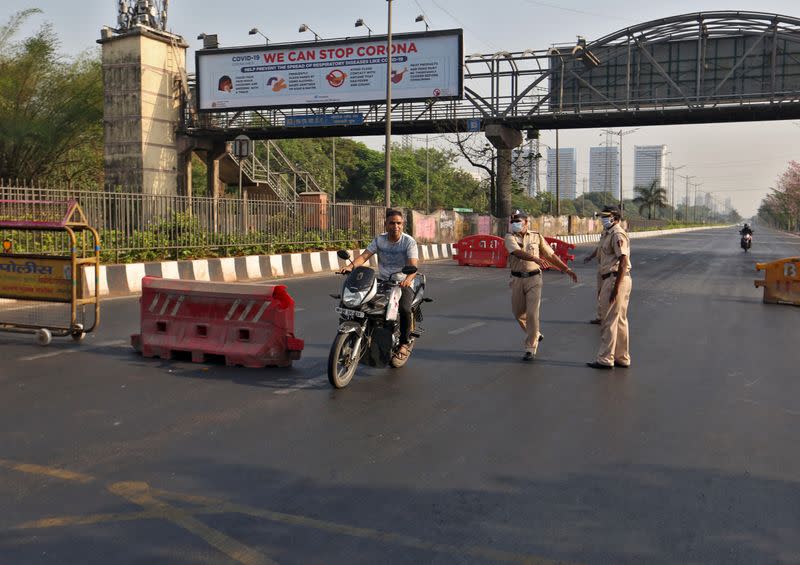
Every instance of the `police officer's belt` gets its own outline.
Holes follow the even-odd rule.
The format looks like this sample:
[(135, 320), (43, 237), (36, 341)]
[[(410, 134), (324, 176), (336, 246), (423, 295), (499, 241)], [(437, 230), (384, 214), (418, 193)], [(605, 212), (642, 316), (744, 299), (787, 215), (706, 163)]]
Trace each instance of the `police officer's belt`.
[(523, 278), (527, 278), (539, 275), (541, 274), (541, 270), (536, 270), (538, 271), (528, 272), (516, 272), (512, 271), (511, 274), (514, 277)]
[(612, 276), (616, 277), (618, 276), (618, 272), (616, 271), (612, 271), (614, 272), (611, 272), (601, 275), (601, 279), (604, 280), (605, 280)]

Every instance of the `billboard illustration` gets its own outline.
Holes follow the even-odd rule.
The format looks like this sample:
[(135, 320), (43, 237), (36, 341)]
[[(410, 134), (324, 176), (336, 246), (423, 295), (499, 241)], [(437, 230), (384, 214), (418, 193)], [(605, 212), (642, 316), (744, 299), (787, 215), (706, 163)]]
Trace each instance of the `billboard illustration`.
[[(364, 38), (224, 49), (204, 49), (196, 53), (198, 108), (202, 111), (210, 111), (377, 102), (386, 99), (386, 36), (373, 36)], [(463, 44), (462, 29), (393, 35), (392, 50), (392, 100), (397, 101), (427, 100), (431, 98), (458, 99), (463, 97)]]

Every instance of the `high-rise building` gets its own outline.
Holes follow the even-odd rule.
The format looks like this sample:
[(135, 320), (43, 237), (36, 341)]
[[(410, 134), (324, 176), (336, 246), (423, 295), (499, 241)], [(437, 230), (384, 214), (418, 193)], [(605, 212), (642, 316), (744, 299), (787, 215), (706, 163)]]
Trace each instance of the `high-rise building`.
[[(633, 188), (640, 187), (650, 187), (655, 180), (658, 186), (665, 188), (667, 187), (665, 162), (666, 152), (666, 145), (654, 145), (652, 146), (635, 146), (634, 163), (634, 179)], [(632, 189), (630, 193), (626, 192), (626, 197), (631, 197), (633, 193)]]
[(620, 174), (619, 163), (619, 148), (615, 146), (603, 146), (599, 147), (590, 147), (590, 153), (589, 176), (589, 192), (607, 192), (613, 195), (618, 195)]
[(524, 194), (529, 197), (533, 197), (541, 190), (539, 178), (539, 162), (540, 158), (538, 141), (531, 141), (523, 147), (512, 150), (512, 179), (523, 187)]
[[(558, 165), (559, 193), (561, 199), (575, 199), (577, 195), (576, 172), (576, 152), (575, 148), (560, 148), (558, 152)], [(556, 191), (556, 179), (557, 175), (556, 158), (556, 150), (549, 147), (547, 155), (547, 191), (555, 195)]]

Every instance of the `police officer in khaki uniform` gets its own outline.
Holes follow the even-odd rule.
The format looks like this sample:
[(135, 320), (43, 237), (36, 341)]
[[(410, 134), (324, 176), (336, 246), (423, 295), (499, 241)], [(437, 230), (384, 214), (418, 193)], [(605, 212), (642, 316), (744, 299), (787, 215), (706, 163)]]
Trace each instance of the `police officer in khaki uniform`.
[(539, 315), (542, 285), (542, 257), (570, 276), (574, 282), (578, 282), (576, 274), (558, 258), (543, 236), (538, 233), (528, 230), (528, 214), (517, 209), (511, 217), (511, 232), (505, 236), (505, 246), (509, 254), (508, 262), (511, 270), (512, 312), (526, 335), (523, 361), (532, 361), (536, 355), (538, 343), (542, 338), (540, 331)]
[(601, 324), (601, 343), (596, 359), (586, 365), (598, 369), (611, 369), (616, 366), (626, 368), (630, 366), (629, 339), (627, 312), (632, 286), (630, 273), (631, 267), (629, 237), (620, 224), (621, 214), (617, 206), (605, 206), (600, 215), (608, 233), (599, 250), (599, 260), (602, 283), (599, 299), (601, 312), (604, 312)]
[[(598, 268), (596, 278), (597, 296), (596, 313), (596, 317), (588, 323), (598, 325), (602, 323), (603, 313), (600, 307), (600, 293), (602, 286), (603, 278), (602, 280), (599, 261), (598, 262)], [(591, 254), (584, 258), (584, 263), (587, 263), (599, 255), (600, 249), (603, 244), (605, 238), (608, 234), (608, 229), (604, 228), (600, 235), (597, 246)]]

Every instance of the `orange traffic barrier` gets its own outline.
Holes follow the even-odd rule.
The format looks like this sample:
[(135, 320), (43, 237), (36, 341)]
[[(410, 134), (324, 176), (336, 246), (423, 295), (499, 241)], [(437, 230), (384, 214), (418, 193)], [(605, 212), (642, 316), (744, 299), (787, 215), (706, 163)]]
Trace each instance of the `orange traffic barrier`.
[(292, 361), (300, 358), (304, 342), (294, 336), (294, 302), (284, 285), (252, 285), (164, 279), (145, 276), (142, 280), (142, 295), (140, 299), (140, 334), (131, 335), (132, 346), (146, 357), (170, 359), (177, 353), (190, 353), (193, 362), (204, 362), (209, 355), (224, 357), (227, 366), (240, 365), (253, 368), (269, 366), (290, 366)]
[(459, 266), (488, 266), (501, 268), (505, 268), (507, 263), (508, 253), (505, 247), (503, 238), (497, 236), (487, 235), (473, 235), (464, 237), (454, 245), (456, 252), (454, 258), (458, 263)]
[[(576, 257), (569, 252), (575, 248), (575, 244), (565, 242), (565, 241), (555, 238), (545, 237), (545, 239), (554, 251), (557, 256), (563, 261), (565, 265), (569, 265), (569, 261), (573, 261)], [(543, 258), (544, 263), (543, 268), (548, 269), (552, 269), (553, 265)]]
[(754, 281), (756, 288), (760, 287), (764, 288), (763, 302), (768, 303), (775, 303), (795, 305), (800, 306), (800, 257), (791, 257), (767, 263), (756, 263), (756, 271), (765, 271), (765, 279)]

